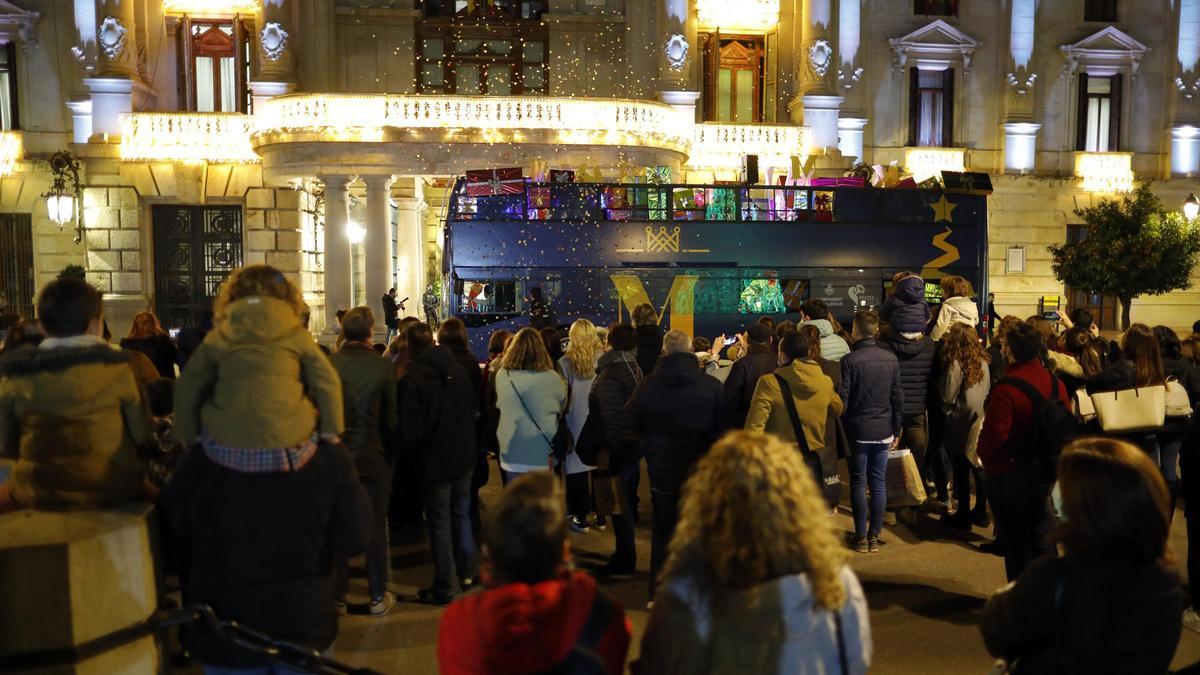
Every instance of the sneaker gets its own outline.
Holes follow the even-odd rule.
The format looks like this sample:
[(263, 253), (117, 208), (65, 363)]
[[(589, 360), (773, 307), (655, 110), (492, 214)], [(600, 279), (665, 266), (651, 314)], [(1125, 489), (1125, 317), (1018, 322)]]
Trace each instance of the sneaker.
[(867, 549), (869, 553), (877, 553), (879, 550), (879, 544), (880, 544), (878, 536), (870, 536), (867, 540)]
[(858, 537), (855, 541), (854, 546), (854, 550), (859, 553), (869, 553), (870, 551), (868, 540), (866, 537)]
[(437, 594), (430, 588), (427, 588), (418, 590), (417, 597), (417, 602), (442, 607), (448, 606), (455, 599), (451, 596), (442, 596)]
[(460, 580), (460, 587), (464, 593), (471, 589), (475, 587), (477, 583), (475, 578), (471, 577), (465, 577)]
[(590, 529), (585, 521), (581, 520), (578, 516), (570, 516), (568, 519), (569, 528), (574, 532), (582, 534), (589, 533)]
[(602, 515), (597, 515), (595, 519), (594, 526), (597, 530), (603, 531), (607, 531), (607, 520), (606, 516)]
[(1184, 627), (1195, 632), (1200, 632), (1200, 614), (1197, 613), (1195, 609), (1190, 607), (1184, 610), (1182, 618), (1182, 623)]
[(346, 616), (348, 613), (348, 605), (346, 601), (342, 600), (337, 602), (337, 616)]
[(384, 593), (382, 597), (370, 601), (369, 606), (369, 612), (372, 616), (379, 617), (386, 615), (397, 603), (396, 595), (389, 591)]

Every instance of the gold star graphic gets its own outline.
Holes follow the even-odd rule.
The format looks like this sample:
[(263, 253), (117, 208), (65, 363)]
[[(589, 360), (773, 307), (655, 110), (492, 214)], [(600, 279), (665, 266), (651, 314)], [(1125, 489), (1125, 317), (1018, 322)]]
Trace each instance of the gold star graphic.
[(951, 214), (957, 205), (946, 200), (943, 193), (938, 201), (926, 205), (930, 208), (934, 210), (935, 222), (952, 222)]

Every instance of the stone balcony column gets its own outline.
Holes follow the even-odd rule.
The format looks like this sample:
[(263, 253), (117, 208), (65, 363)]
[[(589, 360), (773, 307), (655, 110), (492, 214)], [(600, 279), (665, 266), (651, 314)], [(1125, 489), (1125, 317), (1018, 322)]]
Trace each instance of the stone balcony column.
[(95, 0), (95, 42), (97, 46), (97, 63), (94, 75), (83, 80), (91, 93), (92, 105), (91, 115), (93, 133), (120, 136), (120, 116), (133, 110), (134, 88), (142, 89), (137, 62), (138, 47), (134, 3), (127, 0)]
[(336, 332), (338, 328), (336, 314), (338, 310), (349, 309), (353, 306), (351, 244), (346, 230), (349, 222), (349, 203), (348, 186), (353, 178), (345, 175), (326, 175), (317, 177), (325, 184), (325, 226), (324, 249), (325, 320), (326, 332)]
[(397, 236), (397, 291), (399, 299), (410, 298), (406, 304), (406, 315), (423, 317), (420, 304), (425, 285), (425, 276), (424, 263), (425, 257), (423, 232), (424, 228), (422, 214), (426, 206), (418, 181), (418, 185), (414, 197), (401, 197), (396, 199), (398, 213)]
[(676, 109), (687, 123), (695, 121), (696, 103), (700, 95), (695, 84), (697, 67), (703, 57), (701, 48), (698, 44), (694, 6), (694, 0), (662, 0), (658, 3), (659, 43), (654, 47), (658, 53), (659, 72), (658, 91), (660, 100)]
[(801, 122), (812, 130), (813, 151), (820, 154), (838, 154), (838, 119), (843, 98), (836, 94), (831, 83), (834, 75), (836, 59), (830, 30), (832, 21), (833, 5), (832, 0), (803, 0), (802, 7), (800, 53), (797, 55), (801, 62), (798, 93), (789, 106), (793, 111), (793, 119), (797, 110), (802, 111)]
[[(370, 175), (362, 178), (366, 186), (365, 263), (365, 283), (366, 303), (374, 311), (381, 311), (380, 299), (391, 287), (395, 286), (395, 272), (392, 259), (392, 228), (390, 187), (394, 177), (387, 175)], [(403, 300), (405, 296), (401, 293), (397, 300)], [(377, 323), (381, 328), (383, 324), (382, 318)]]
[(298, 28), (292, 0), (262, 0), (262, 24), (258, 27), (257, 42), (259, 53), (260, 71), (258, 77), (249, 83), (255, 104), (271, 97), (290, 93), (295, 86), (297, 54), (296, 39)]

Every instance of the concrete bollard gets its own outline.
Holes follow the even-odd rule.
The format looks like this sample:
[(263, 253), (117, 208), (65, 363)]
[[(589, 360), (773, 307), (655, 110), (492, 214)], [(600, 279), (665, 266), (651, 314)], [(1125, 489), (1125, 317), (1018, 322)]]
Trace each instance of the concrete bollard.
[[(0, 516), (0, 671), (8, 659), (31, 658), (30, 667), (19, 670), (32, 673), (128, 675), (159, 672), (159, 656), (153, 633), (144, 633), (132, 640), (122, 639), (150, 617), (157, 607), (156, 571), (152, 549), (153, 505), (136, 503), (105, 511), (18, 511)], [(39, 655), (58, 664), (36, 667)]]

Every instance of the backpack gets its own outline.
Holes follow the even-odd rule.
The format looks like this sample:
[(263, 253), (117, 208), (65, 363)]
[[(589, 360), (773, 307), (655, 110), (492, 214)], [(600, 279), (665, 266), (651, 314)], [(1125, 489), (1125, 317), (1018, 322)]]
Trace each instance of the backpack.
[(1019, 442), (1008, 447), (1022, 475), (1035, 485), (1050, 486), (1056, 479), (1057, 463), (1063, 447), (1080, 435), (1079, 421), (1057, 395), (1059, 383), (1053, 372), (1049, 370), (1050, 394), (1045, 396), (1026, 380), (1013, 377), (1004, 378), (998, 384), (1007, 384), (1020, 390), (1032, 402), (1032, 414), (1028, 434)]
[(612, 621), (616, 611), (616, 606), (601, 590), (597, 589), (590, 612), (583, 628), (577, 638), (574, 646), (565, 659), (542, 675), (607, 675), (607, 667), (602, 657), (597, 650)]

